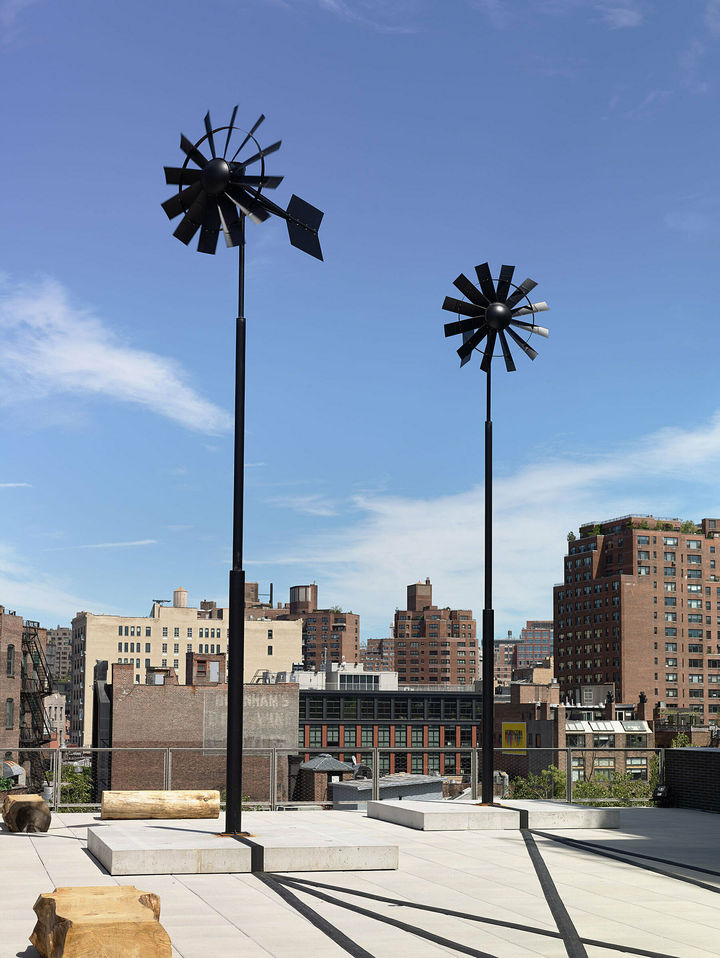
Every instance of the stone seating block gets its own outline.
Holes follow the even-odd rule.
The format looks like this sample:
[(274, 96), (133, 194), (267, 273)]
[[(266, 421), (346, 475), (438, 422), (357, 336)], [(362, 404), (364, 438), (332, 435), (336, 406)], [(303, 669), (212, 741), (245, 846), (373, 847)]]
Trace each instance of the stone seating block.
[(18, 795), (6, 794), (3, 800), (2, 809), (2, 817), (10, 832), (47, 832), (51, 821), (51, 814), (48, 806), (41, 796), (32, 794), (22, 794)]
[(159, 922), (160, 900), (158, 895), (141, 891), (133, 886), (100, 886), (96, 887), (60, 887), (49, 893), (41, 894), (34, 905), (37, 921), (30, 940), (42, 958), (171, 958), (172, 948), (168, 934)]

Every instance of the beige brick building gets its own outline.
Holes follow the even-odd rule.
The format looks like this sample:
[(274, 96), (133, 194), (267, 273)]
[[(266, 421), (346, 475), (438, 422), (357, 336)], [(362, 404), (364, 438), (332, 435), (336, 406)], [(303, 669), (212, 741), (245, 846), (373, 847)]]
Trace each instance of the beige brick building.
[[(72, 693), (68, 709), (70, 716), (70, 743), (74, 745), (90, 745), (92, 734), (93, 669), (97, 661), (133, 666), (133, 684), (144, 684), (147, 668), (173, 668), (183, 686), (186, 682), (186, 653), (227, 654), (229, 619), (228, 608), (217, 608), (215, 601), (201, 601), (200, 608), (188, 607), (185, 589), (175, 589), (172, 607), (155, 601), (148, 616), (97, 615), (86, 611), (79, 612), (72, 621)], [(245, 621), (245, 681), (252, 681), (257, 672), (290, 670), (293, 663), (302, 659), (302, 622), (271, 622), (258, 619)]]

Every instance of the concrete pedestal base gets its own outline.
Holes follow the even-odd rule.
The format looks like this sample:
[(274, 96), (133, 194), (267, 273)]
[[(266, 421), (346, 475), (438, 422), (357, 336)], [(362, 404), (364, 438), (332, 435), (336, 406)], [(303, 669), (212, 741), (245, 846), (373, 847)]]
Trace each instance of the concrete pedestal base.
[(249, 825), (251, 837), (238, 839), (222, 837), (198, 827), (197, 822), (160, 825), (156, 823), (129, 825), (121, 824), (88, 828), (88, 851), (113, 875), (190, 874), (261, 872), (395, 870), (398, 866), (398, 847), (369, 837), (359, 829), (333, 823), (331, 812), (316, 827), (292, 822), (290, 815), (273, 813), (273, 822), (263, 821)]
[(88, 828), (87, 849), (112, 875), (185, 874), (238, 873), (251, 871), (251, 849), (233, 838), (226, 838), (198, 830), (185, 830), (180, 823), (176, 826), (138, 825), (112, 825)]
[(468, 803), (404, 801), (370, 801), (367, 805), (367, 817), (378, 819), (416, 829), (432, 831), (516, 829), (520, 827), (520, 816), (518, 811), (496, 806), (485, 806)]
[(252, 838), (243, 839), (252, 849), (252, 871), (287, 872), (393, 870), (398, 868), (398, 846), (370, 838), (367, 833), (332, 823), (332, 813), (329, 813), (318, 829), (292, 823), (289, 815), (282, 815), (277, 823), (263, 823), (261, 827), (254, 828)]
[(620, 809), (609, 807), (593, 807), (573, 805), (562, 802), (538, 800), (500, 800), (503, 807), (520, 813), (520, 826), (532, 829), (571, 829), (620, 828)]

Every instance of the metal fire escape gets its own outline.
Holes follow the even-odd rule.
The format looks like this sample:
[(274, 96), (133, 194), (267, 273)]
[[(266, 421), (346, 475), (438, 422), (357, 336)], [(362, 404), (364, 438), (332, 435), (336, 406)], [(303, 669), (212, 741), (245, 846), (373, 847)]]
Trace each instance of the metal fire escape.
[(43, 780), (48, 781), (47, 767), (49, 763), (43, 760), (42, 753), (30, 751), (26, 753), (21, 752), (23, 748), (32, 749), (41, 748), (51, 740), (52, 733), (44, 707), (43, 698), (52, 692), (52, 679), (38, 634), (39, 622), (25, 620), (23, 624), (22, 645), (21, 694), (20, 698), (21, 718), (19, 731), (20, 763), (30, 762), (32, 784), (40, 784)]

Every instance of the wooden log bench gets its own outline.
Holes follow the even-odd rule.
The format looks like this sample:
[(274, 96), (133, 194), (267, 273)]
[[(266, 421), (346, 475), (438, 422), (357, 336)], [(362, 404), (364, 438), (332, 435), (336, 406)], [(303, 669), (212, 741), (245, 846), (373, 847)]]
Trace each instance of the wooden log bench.
[(216, 790), (105, 790), (102, 795), (101, 819), (218, 819), (220, 812), (220, 793)]
[(33, 794), (22, 794), (18, 795), (6, 794), (3, 800), (2, 807), (2, 817), (10, 832), (47, 832), (51, 821), (51, 814), (48, 806), (41, 796)]
[(51, 893), (41, 894), (34, 905), (37, 921), (30, 940), (42, 958), (171, 958), (172, 948), (168, 934), (159, 922), (160, 900), (158, 895), (141, 891), (131, 886), (70, 887), (57, 888)]

